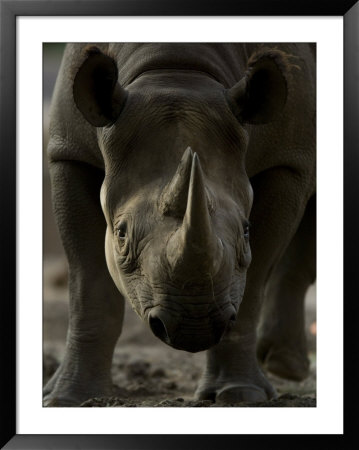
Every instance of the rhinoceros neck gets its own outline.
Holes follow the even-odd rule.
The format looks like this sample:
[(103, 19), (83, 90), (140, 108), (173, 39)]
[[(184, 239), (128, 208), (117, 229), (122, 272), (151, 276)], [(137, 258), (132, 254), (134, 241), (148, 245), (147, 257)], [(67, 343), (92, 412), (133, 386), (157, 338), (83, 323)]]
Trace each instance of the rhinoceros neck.
[(235, 83), (240, 77), (244, 69), (243, 53), (239, 53), (239, 46), (243, 48), (243, 45), (236, 44), (178, 43), (129, 43), (127, 44), (111, 44), (109, 50), (117, 59), (119, 71), (119, 80), (122, 85), (126, 86), (145, 71), (165, 69), (194, 70), (207, 73), (228, 88)]

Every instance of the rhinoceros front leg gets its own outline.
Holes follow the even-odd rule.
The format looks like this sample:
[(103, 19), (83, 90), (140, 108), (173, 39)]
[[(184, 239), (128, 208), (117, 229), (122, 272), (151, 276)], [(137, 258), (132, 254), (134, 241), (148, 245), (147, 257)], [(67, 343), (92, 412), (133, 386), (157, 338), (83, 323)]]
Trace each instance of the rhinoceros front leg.
[(78, 162), (52, 162), (50, 166), (54, 212), (69, 264), (69, 278), (70, 300), (69, 323), (65, 354), (62, 362), (57, 371), (44, 388), (44, 406), (65, 406), (76, 405), (91, 397), (111, 394), (112, 386), (110, 371), (114, 347), (121, 331), (124, 307), (124, 302), (108, 273), (104, 252), (104, 242), (106, 225), (100, 205), (99, 195), (103, 174), (96, 169)]
[(247, 401), (264, 401), (276, 396), (276, 392), (262, 372), (259, 366), (256, 355), (256, 329), (263, 298), (265, 286), (272, 269), (286, 248), (299, 224), (308, 198), (308, 183), (289, 170), (279, 168), (270, 170), (257, 176), (252, 182), (254, 193), (254, 202), (250, 218), (251, 226), (251, 235), (250, 239), (252, 254), (252, 262), (248, 271), (245, 293), (238, 315), (235, 326), (229, 331), (219, 344), (207, 352), (207, 359), (206, 368), (196, 393), (197, 397), (201, 399), (210, 399), (227, 403)]
[(316, 275), (316, 199), (314, 195), (308, 202), (303, 218), (295, 235), (273, 272), (267, 285), (261, 323), (259, 331), (259, 339), (257, 353), (259, 358), (267, 370), (281, 377), (298, 381), (303, 379), (309, 374), (309, 364), (305, 331), (305, 322), (304, 305), (305, 295), (309, 286), (314, 282)]

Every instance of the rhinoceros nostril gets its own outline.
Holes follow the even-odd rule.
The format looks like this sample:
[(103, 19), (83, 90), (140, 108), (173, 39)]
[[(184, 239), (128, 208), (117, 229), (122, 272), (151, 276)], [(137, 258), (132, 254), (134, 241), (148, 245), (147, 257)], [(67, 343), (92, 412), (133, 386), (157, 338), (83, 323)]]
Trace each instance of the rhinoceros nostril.
[(231, 323), (237, 322), (236, 321), (237, 315), (234, 313), (233, 313), (230, 318), (229, 321)]
[(150, 315), (149, 320), (149, 324), (152, 331), (156, 337), (169, 344), (170, 340), (165, 326), (161, 319), (159, 317)]

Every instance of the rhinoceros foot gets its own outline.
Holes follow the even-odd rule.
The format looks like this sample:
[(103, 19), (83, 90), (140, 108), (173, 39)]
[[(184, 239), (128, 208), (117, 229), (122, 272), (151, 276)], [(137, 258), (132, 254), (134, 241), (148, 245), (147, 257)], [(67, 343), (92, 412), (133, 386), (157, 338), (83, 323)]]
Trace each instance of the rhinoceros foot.
[(251, 334), (239, 336), (238, 333), (231, 332), (218, 345), (207, 351), (207, 357), (206, 368), (196, 392), (196, 397), (201, 400), (211, 400), (216, 402), (230, 405), (242, 402), (263, 402), (277, 397), (277, 393), (260, 368), (255, 353), (255, 335)]
[(98, 380), (94, 379), (90, 380), (88, 375), (76, 380), (76, 375), (75, 375), (61, 365), (59, 367), (53, 376), (43, 388), (43, 406), (48, 407), (59, 407), (78, 406), (89, 398), (111, 396), (113, 393), (112, 383), (108, 380)]
[(309, 374), (309, 367), (310, 365), (305, 348), (301, 349), (302, 346), (296, 345), (291, 346), (290, 343), (285, 346), (283, 344), (279, 345), (276, 345), (265, 339), (261, 339), (259, 343), (257, 352), (259, 360), (261, 361), (264, 368), (268, 371), (279, 377), (295, 381), (303, 381)]
[(54, 396), (48, 396), (44, 398), (43, 402), (43, 406), (46, 407), (67, 407), (78, 406), (79, 404), (78, 402), (74, 402), (74, 401), (75, 400), (71, 399), (62, 398)]
[(262, 388), (258, 387), (254, 385), (229, 385), (217, 392), (216, 399), (216, 403), (225, 403), (227, 404), (233, 402), (233, 403), (246, 402), (257, 402), (266, 401), (269, 399), (266, 391)]
[(197, 392), (197, 398), (200, 400), (206, 400), (210, 399), (216, 403), (233, 404), (244, 402), (262, 402), (278, 397), (274, 391), (272, 395), (268, 395), (265, 389), (251, 384), (236, 384), (228, 384), (221, 388), (208, 388), (202, 391)]
[(277, 398), (277, 393), (273, 387), (259, 369), (256, 372), (252, 371), (246, 374), (242, 371), (238, 370), (237, 376), (232, 373), (226, 375), (223, 373), (219, 376), (209, 372), (207, 367), (207, 371), (204, 375), (196, 391), (195, 396), (198, 400), (211, 400), (215, 402), (229, 405), (244, 402), (264, 402), (272, 399)]
[(79, 406), (88, 399), (98, 397), (105, 397), (113, 395), (112, 389), (108, 389), (106, 388), (102, 389), (80, 390), (73, 387), (64, 388), (60, 387), (56, 387), (52, 392), (44, 396), (43, 403), (43, 407), (68, 407)]
[(52, 392), (47, 395), (44, 395), (43, 402), (43, 407), (68, 407), (79, 406), (88, 399), (98, 397), (108, 397), (113, 394), (112, 389), (93, 389), (85, 391), (77, 389), (74, 387), (69, 388), (65, 388), (57, 387)]
[(220, 381), (208, 383), (202, 383), (196, 391), (196, 398), (199, 400), (211, 400), (217, 403), (230, 404), (234, 404), (244, 402), (263, 402), (277, 397), (277, 394), (275, 390), (271, 385), (264, 377), (261, 377), (253, 383), (237, 381), (238, 382), (230, 381), (226, 382)]

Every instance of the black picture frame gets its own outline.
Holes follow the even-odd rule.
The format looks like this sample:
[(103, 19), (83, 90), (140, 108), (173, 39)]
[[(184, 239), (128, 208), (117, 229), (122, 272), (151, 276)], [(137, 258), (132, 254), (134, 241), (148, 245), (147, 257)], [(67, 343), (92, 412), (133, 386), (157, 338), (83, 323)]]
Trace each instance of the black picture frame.
[[(13, 449), (68, 449), (72, 448), (95, 449), (136, 449), (231, 448), (287, 448), (289, 442), (292, 449), (314, 448), (326, 441), (325, 448), (351, 448), (351, 439), (357, 420), (357, 415), (349, 413), (352, 396), (356, 396), (354, 381), (359, 376), (357, 341), (355, 334), (357, 317), (355, 292), (357, 288), (358, 266), (355, 262), (358, 248), (358, 203), (357, 199), (359, 164), (359, 0), (298, 0), (290, 2), (283, 0), (240, 0), (234, 1), (156, 0), (0, 0), (0, 185), (1, 199), (0, 228), (1, 282), (3, 297), (1, 301), (0, 327), (1, 337), (1, 405), (2, 411), (0, 448)], [(344, 20), (344, 230), (345, 343), (344, 398), (345, 411), (343, 435), (87, 435), (16, 435), (16, 16), (162, 16), (342, 16)]]

